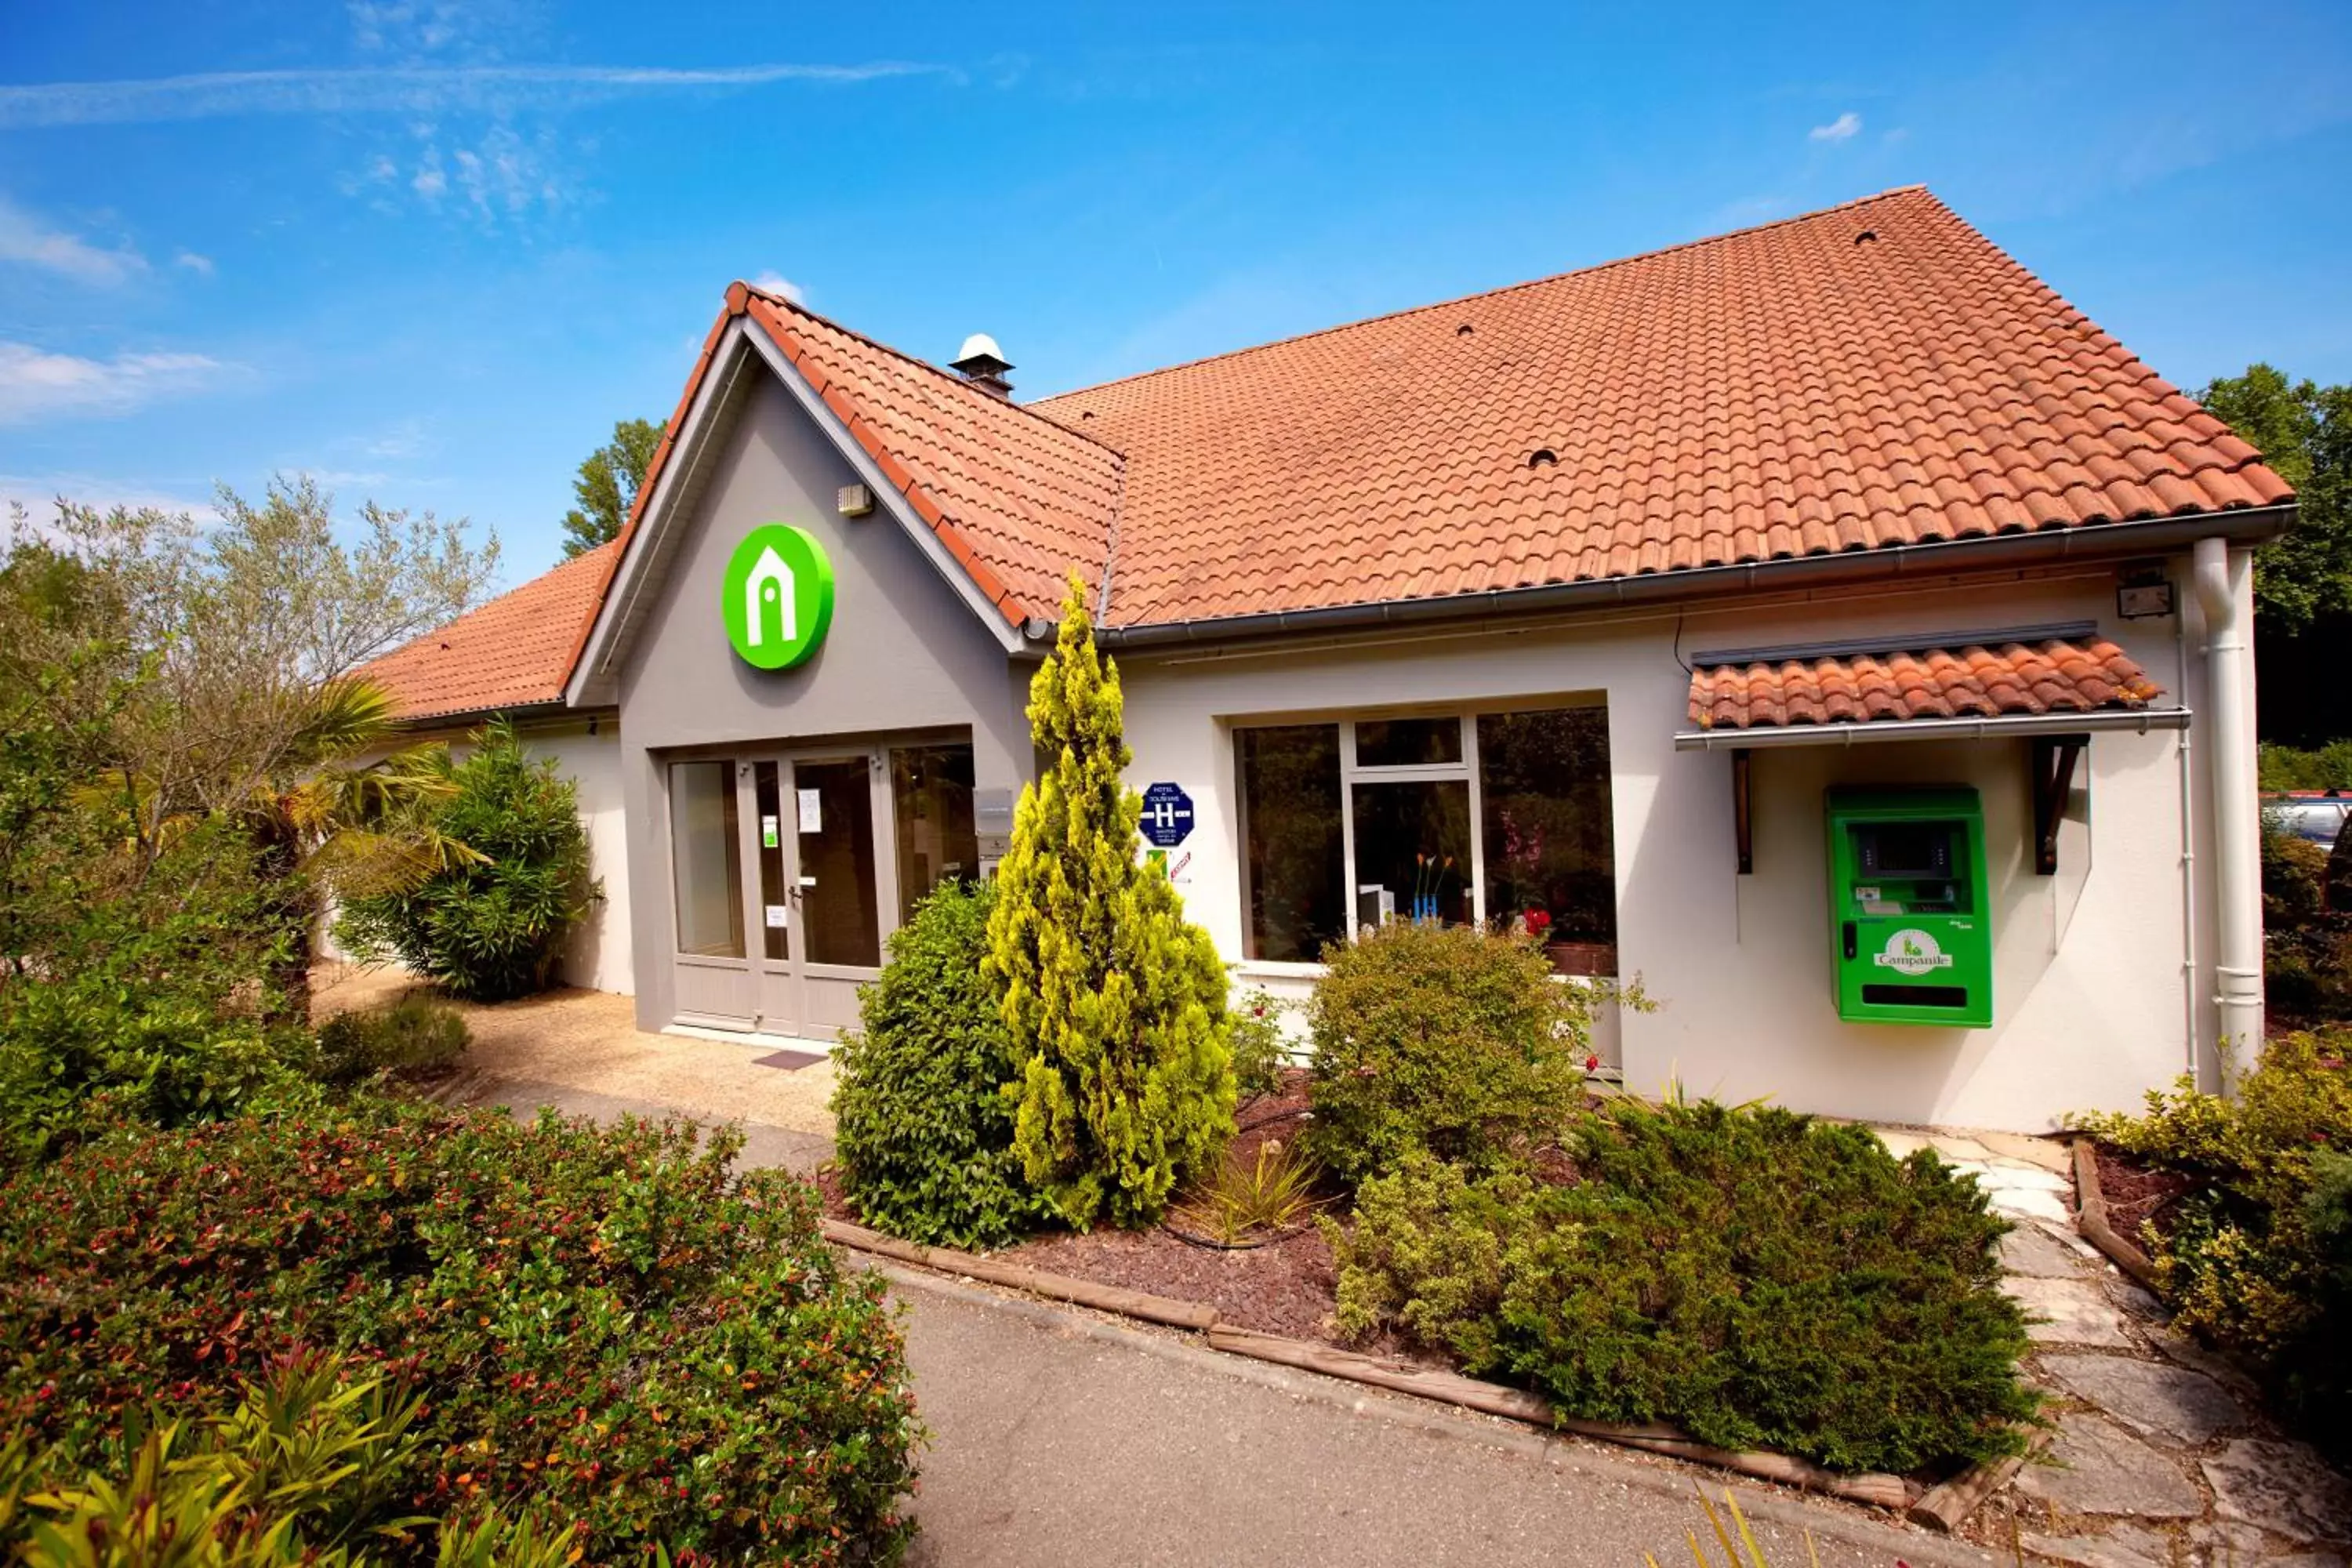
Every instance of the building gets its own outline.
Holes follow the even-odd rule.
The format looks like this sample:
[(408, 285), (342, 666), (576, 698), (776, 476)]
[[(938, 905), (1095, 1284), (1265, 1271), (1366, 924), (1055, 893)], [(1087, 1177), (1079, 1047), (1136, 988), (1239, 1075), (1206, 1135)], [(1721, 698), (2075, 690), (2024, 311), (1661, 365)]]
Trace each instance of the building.
[(579, 983), (634, 992), (640, 1024), (827, 1037), (849, 1022), (887, 932), (939, 879), (984, 870), (1035, 763), (1022, 709), (1074, 570), (1122, 671), (1147, 837), (1243, 984), (1303, 995), (1324, 944), (1374, 919), (1502, 920), (1541, 928), (1563, 973), (1637, 978), (1657, 1007), (1612, 1019), (1602, 1050), (1628, 1081), (1874, 1119), (2039, 1131), (2074, 1109), (2124, 1106), (2185, 1070), (2215, 1080), (2221, 1042), (2262, 1037), (2249, 551), (2290, 523), (2293, 496), (2255, 451), (1937, 201), (1919, 189), (1021, 405), (985, 339), (942, 370), (739, 282), (709, 334), (624, 536), (383, 660), (375, 669), (422, 728), (506, 712), (579, 778), (608, 903), (570, 970)]

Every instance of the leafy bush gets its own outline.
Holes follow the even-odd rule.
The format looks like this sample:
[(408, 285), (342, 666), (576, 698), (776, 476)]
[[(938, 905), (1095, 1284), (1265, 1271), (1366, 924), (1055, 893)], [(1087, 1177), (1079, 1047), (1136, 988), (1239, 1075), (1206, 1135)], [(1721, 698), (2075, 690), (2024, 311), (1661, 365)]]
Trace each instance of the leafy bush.
[(2137, 1162), (2192, 1180), (2165, 1230), (2144, 1231), (2161, 1292), (2183, 1322), (2269, 1373), (2291, 1414), (2339, 1448), (2352, 1443), (2352, 1296), (2344, 1289), (2347, 1236), (2344, 1169), (2352, 1152), (2352, 1071), (2345, 1060), (2352, 1037), (2340, 1032), (2275, 1037), (2230, 1098), (2203, 1093), (2184, 1077), (2170, 1092), (2150, 1091), (2146, 1114), (2084, 1116), (2079, 1125)]
[(1529, 940), (1472, 929), (1396, 922), (1335, 950), (1307, 1006), (1313, 1043), (1311, 1151), (1338, 1175), (1352, 1184), (1394, 1168), (1414, 1151), (1485, 1168), (1516, 1149), (1555, 1137), (1577, 1109), (1589, 1028), (1590, 992), (1555, 980), (1542, 950)]
[(1003, 1089), (1018, 1075), (1000, 1013), (1000, 997), (980, 972), (996, 895), (992, 881), (971, 886), (944, 882), (889, 939), (888, 959), (878, 980), (860, 990), (861, 1031), (845, 1035), (835, 1051), (837, 1157), (844, 1187), (868, 1223), (908, 1240), (969, 1248), (1001, 1247), (1053, 1216), (1050, 1205), (1025, 1184), (1013, 1142), (1013, 1105)]
[(312, 1047), (306, 1030), (261, 1016), (268, 971), (283, 956), (280, 943), (259, 938), (266, 892), (252, 875), (252, 849), (234, 823), (216, 818), (181, 826), (144, 874), (122, 847), (119, 816), (102, 804), (87, 802), (45, 815), (13, 847), (5, 914), (7, 958), (0, 960), (0, 1163), (42, 1158), (122, 1118), (173, 1127), (302, 1095)]
[(985, 974), (999, 989), (1011, 1047), (1021, 1065), (1014, 1141), (1027, 1179), (1071, 1225), (1145, 1225), (1158, 1218), (1178, 1184), (1210, 1163), (1233, 1135), (1235, 1093), (1229, 1053), (1228, 981), (1208, 933), (1188, 921), (1162, 863), (1139, 858), (1141, 797), (1122, 782), (1131, 754), (1122, 737), (1123, 700), (1116, 666), (1101, 659), (1094, 641), (1084, 585), (1071, 574), (1055, 650), (1033, 679), (1027, 712), (1035, 746), (1053, 763), (1017, 804), (1010, 849), (1000, 864)]
[(1580, 1120), (1568, 1145), (1579, 1180), (1549, 1185), (1520, 1163), (1479, 1176), (1418, 1152), (1360, 1188), (1352, 1232), (1326, 1220), (1339, 1264), (1341, 1327), (1358, 1334), (1389, 1323), (1456, 1356), (1469, 1372), (1503, 1373), (1539, 1387), (1570, 1416), (1622, 1423), (1667, 1422), (1717, 1447), (1775, 1447), (1837, 1469), (1911, 1472), (1959, 1466), (2020, 1450), (2016, 1424), (2037, 1407), (2014, 1364), (2027, 1347), (2020, 1310), (2001, 1291), (1994, 1244), (2004, 1229), (1976, 1186), (1924, 1152), (1897, 1163), (1866, 1129), (1822, 1124), (1784, 1111), (1701, 1103), (1654, 1109), (1622, 1100)]
[(2266, 742), (2258, 746), (2259, 787), (2271, 791), (2312, 790), (2352, 790), (2352, 740), (2336, 740), (2313, 750)]
[(457, 1009), (422, 995), (409, 994), (386, 1007), (345, 1012), (330, 1018), (319, 1030), (319, 1076), (330, 1084), (352, 1085), (383, 1073), (427, 1073), (454, 1062), (470, 1044), (470, 1029)]
[(1231, 1058), (1238, 1102), (1280, 1094), (1288, 1058), (1279, 1022), (1284, 1005), (1263, 988), (1255, 988), (1245, 995), (1233, 1015), (1230, 1041)]
[(629, 1123), (610, 1131), (544, 1116), (535, 1126), (368, 1097), (347, 1107), (110, 1138), (0, 1187), (0, 1426), (57, 1446), (59, 1465), (90, 1468), (152, 1397), (191, 1410), (216, 1404), (244, 1372), (305, 1347), (337, 1350), (407, 1383), (421, 1397), (419, 1463), (404, 1504), (433, 1515), (532, 1501), (580, 1525), (590, 1559), (641, 1558), (656, 1543), (683, 1557), (824, 1563), (895, 1559), (911, 1531), (897, 1500), (910, 1484), (915, 1428), (901, 1345), (877, 1279), (845, 1269), (819, 1238), (814, 1194), (781, 1172), (726, 1173), (740, 1138), (722, 1131), (698, 1153), (691, 1126)]
[(446, 767), (449, 789), (426, 807), (433, 834), (472, 850), (415, 885), (348, 901), (336, 928), (338, 940), (355, 956), (370, 962), (394, 956), (462, 998), (495, 1001), (529, 994), (551, 984), (568, 932), (596, 893), (573, 784), (558, 773), (553, 758), (530, 761), (511, 729), (500, 721), (478, 733), (471, 755)]
[(0, 1456), (0, 1547), (33, 1568), (146, 1568), (165, 1563), (213, 1568), (270, 1568), (299, 1563), (343, 1568), (402, 1558), (420, 1524), (436, 1526), (443, 1568), (562, 1568), (573, 1558), (573, 1531), (542, 1526), (528, 1513), (507, 1519), (490, 1509), (440, 1521), (406, 1516), (401, 1492), (419, 1462), (419, 1398), (375, 1376), (347, 1376), (342, 1358), (299, 1353), (267, 1369), (259, 1381), (240, 1382), (233, 1408), (194, 1423), (158, 1416), (107, 1451), (99, 1472), (79, 1476), (52, 1474), (21, 1438)]

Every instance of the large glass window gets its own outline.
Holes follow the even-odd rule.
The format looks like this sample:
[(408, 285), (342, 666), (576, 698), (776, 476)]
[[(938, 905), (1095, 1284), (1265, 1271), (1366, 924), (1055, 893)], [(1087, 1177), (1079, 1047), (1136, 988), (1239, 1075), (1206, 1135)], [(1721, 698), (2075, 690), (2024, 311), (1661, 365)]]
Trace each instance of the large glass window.
[(1606, 710), (1588, 707), (1480, 715), (1476, 721), (1487, 919), (1540, 928), (1559, 967), (1571, 973), (1614, 973), (1615, 921), (1611, 791)]
[(1476, 715), (1466, 725), (1461, 715), (1237, 728), (1235, 741), (1242, 807), (1246, 957), (1273, 961), (1314, 961), (1332, 938), (1390, 918), (1515, 927), (1540, 934), (1564, 973), (1614, 973), (1614, 887), (1606, 709), (1595, 704)]
[(935, 745), (896, 749), (891, 753), (892, 790), (897, 843), (898, 892), (901, 924), (911, 921), (919, 902), (943, 880), (972, 880), (977, 875), (978, 849), (972, 810), (974, 757), (970, 745)]
[(1245, 956), (1266, 962), (1314, 962), (1348, 930), (1339, 731), (1336, 726), (1326, 724), (1244, 729), (1236, 731), (1237, 767), (1243, 807)]
[(684, 955), (739, 958), (744, 957), (743, 907), (736, 784), (731, 763), (723, 761), (672, 763), (669, 769), (670, 819), (678, 952)]

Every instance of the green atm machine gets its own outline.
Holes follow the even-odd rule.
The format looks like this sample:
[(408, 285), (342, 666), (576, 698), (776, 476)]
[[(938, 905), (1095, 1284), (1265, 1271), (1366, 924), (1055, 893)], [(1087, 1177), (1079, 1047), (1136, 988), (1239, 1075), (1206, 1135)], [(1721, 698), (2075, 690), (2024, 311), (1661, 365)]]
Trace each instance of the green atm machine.
[(1992, 1022), (1991, 933), (1987, 901), (1982, 809), (1974, 788), (1836, 788), (1826, 792), (1832, 951), (1839, 1015), (1847, 1021), (1987, 1028)]

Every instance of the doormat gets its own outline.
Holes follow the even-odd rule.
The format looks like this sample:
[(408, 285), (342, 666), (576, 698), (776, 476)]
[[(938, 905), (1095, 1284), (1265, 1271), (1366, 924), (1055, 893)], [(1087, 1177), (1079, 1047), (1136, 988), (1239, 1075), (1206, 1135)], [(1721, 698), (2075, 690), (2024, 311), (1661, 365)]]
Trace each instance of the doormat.
[(827, 1059), (821, 1054), (788, 1049), (782, 1049), (754, 1059), (752, 1065), (792, 1070), (814, 1065)]

